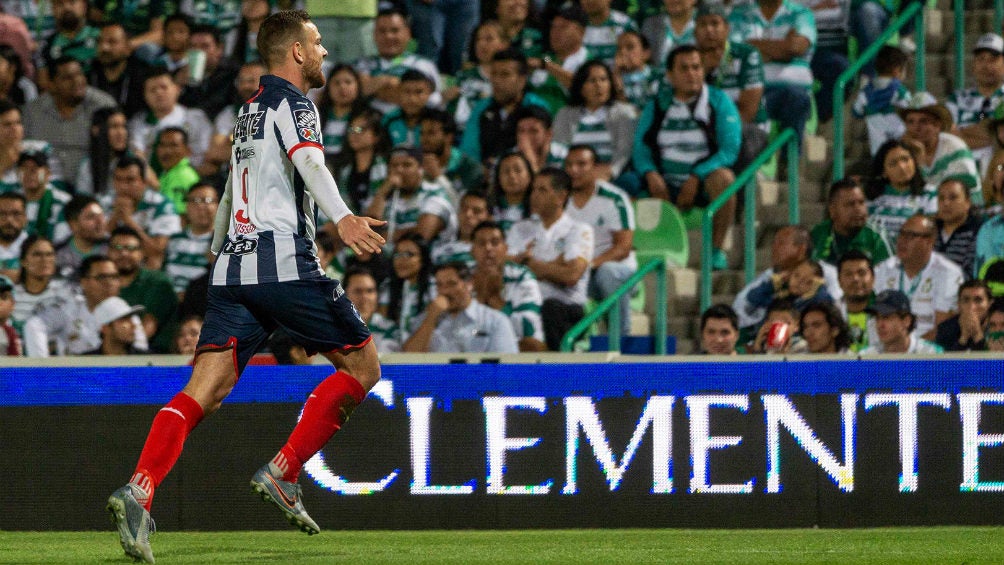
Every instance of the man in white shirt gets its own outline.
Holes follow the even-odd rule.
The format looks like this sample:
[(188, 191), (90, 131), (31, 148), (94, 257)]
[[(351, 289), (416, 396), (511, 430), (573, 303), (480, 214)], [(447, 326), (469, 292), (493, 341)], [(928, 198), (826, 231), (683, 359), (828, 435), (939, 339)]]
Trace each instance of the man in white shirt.
[(470, 271), (464, 262), (452, 262), (437, 266), (434, 275), (438, 295), (427, 307), (423, 321), (403, 346), (405, 352), (460, 353), (469, 352), (486, 353), (518, 353), (518, 349), (515, 335), (508, 319), (504, 314), (473, 299)]
[(138, 150), (150, 156), (158, 132), (167, 127), (179, 127), (188, 134), (192, 153), (190, 159), (193, 166), (199, 169), (209, 147), (213, 128), (208, 116), (201, 110), (187, 107), (178, 102), (182, 89), (175, 83), (171, 74), (164, 70), (147, 76), (144, 80), (144, 98), (150, 111), (138, 113), (130, 119), (129, 126), (131, 140)]
[(545, 336), (548, 348), (553, 351), (559, 350), (562, 337), (583, 317), (589, 279), (589, 264), (593, 256), (594, 239), (592, 227), (574, 220), (564, 212), (571, 188), (571, 180), (565, 171), (550, 166), (540, 171), (534, 179), (531, 190), (530, 208), (535, 217), (515, 223), (507, 235), (507, 244), (513, 256), (512, 260), (528, 267), (538, 279), (543, 299), (541, 314), (546, 323)]
[(869, 307), (869, 312), (875, 316), (879, 342), (872, 345), (861, 351), (862, 355), (889, 353), (943, 353), (942, 347), (917, 337), (915, 330), (917, 319), (911, 311), (910, 301), (906, 294), (898, 290), (885, 290), (878, 294), (873, 305)]
[(934, 340), (937, 325), (956, 314), (958, 289), (965, 279), (960, 267), (946, 257), (933, 251), (937, 228), (931, 218), (917, 214), (907, 220), (901, 229), (896, 246), (896, 256), (890, 258), (875, 267), (875, 292), (891, 289), (902, 291), (910, 300), (912, 315), (916, 317), (916, 329), (918, 336), (928, 340)]
[[(588, 291), (591, 298), (601, 301), (612, 294), (637, 271), (638, 266), (636, 257), (632, 247), (635, 224), (634, 211), (629, 197), (623, 190), (608, 182), (600, 179), (595, 149), (588, 145), (575, 145), (570, 148), (565, 163), (565, 169), (572, 181), (572, 192), (564, 212), (575, 220), (593, 227), (594, 235), (594, 249), (590, 265), (591, 273)], [(619, 302), (621, 335), (628, 335), (630, 330), (630, 293), (622, 296)]]

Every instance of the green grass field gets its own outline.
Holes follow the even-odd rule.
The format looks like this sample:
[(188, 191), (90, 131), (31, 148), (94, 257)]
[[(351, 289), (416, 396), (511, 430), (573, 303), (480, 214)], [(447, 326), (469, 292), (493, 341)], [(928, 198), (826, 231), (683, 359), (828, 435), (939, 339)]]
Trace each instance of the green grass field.
[[(842, 530), (603, 530), (464, 531), (387, 531), (369, 532), (327, 531), (311, 538), (297, 532), (161, 532), (152, 538), (158, 564), (302, 563), (415, 564), (605, 564), (799, 564), (910, 564), (967, 565), (1004, 563), (1004, 527), (943, 527), (935, 528), (894, 528)], [(0, 532), (0, 564), (105, 564), (130, 562), (119, 549), (117, 535), (110, 530), (106, 532)]]

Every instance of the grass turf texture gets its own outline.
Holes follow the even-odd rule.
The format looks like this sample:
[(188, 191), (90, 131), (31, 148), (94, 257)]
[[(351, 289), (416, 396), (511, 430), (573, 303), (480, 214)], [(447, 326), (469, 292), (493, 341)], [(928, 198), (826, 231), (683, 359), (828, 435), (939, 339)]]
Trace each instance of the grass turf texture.
[[(661, 564), (684, 563), (752, 565), (761, 564), (910, 564), (967, 565), (1004, 563), (1004, 527), (942, 527), (934, 528), (893, 528), (838, 530), (608, 530), (456, 531), (327, 531), (311, 538), (297, 532), (161, 532), (152, 537), (153, 547), (158, 564), (281, 563), (444, 564)], [(39, 564), (130, 563), (120, 549), (116, 533), (108, 532), (0, 532), (0, 563)]]

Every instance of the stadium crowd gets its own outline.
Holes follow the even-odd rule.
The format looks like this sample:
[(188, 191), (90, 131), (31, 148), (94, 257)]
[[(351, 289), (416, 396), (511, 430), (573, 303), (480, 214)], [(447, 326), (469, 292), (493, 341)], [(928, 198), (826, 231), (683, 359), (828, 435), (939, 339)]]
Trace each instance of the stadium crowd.
[[(306, 0), (0, 0), (0, 353), (36, 357), (67, 354), (194, 353), (205, 303), (213, 222), (232, 159), (248, 158), (230, 150), (237, 107), (254, 97), (264, 70), (254, 47), (258, 26), (272, 10), (308, 7), (329, 52), (325, 86), (310, 93), (320, 113), (301, 124), (322, 146), (345, 199), (357, 213), (387, 220), (385, 253), (356, 255), (340, 245), (333, 225), (321, 216), (315, 236), (320, 271), (340, 280), (383, 352), (507, 352), (557, 350), (565, 332), (583, 318), (589, 303), (610, 295), (639, 268), (633, 248), (635, 198), (661, 197), (684, 211), (705, 205), (722, 193), (766, 145), (771, 131), (791, 126), (802, 139), (809, 120), (831, 120), (834, 82), (849, 65), (849, 43), (863, 51), (907, 3), (875, 0), (739, 0), (726, 4), (688, 0), (436, 0), (362, 0), (352, 4)], [(1004, 350), (1004, 284), (1004, 38), (992, 33), (979, 37), (972, 52), (972, 88), (959, 88), (942, 101), (925, 92), (909, 92), (903, 81), (914, 42), (904, 28), (898, 47), (886, 45), (862, 73), (853, 116), (866, 122), (872, 165), (869, 175), (838, 180), (828, 190), (827, 219), (816, 226), (786, 226), (773, 235), (771, 266), (739, 293), (732, 305), (716, 304), (701, 315), (699, 353), (858, 353)], [(725, 241), (737, 215), (734, 197), (714, 215), (712, 268), (728, 269)], [(304, 354), (278, 329), (269, 346), (283, 362), (304, 362)], [(630, 332), (630, 295), (619, 303), (624, 335)]]

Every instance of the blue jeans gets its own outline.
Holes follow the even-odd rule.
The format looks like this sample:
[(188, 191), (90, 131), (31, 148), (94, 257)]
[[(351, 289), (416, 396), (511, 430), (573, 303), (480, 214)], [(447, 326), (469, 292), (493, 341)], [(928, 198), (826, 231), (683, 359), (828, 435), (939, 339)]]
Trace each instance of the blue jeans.
[(803, 137), (804, 129), (811, 111), (810, 91), (807, 87), (792, 85), (778, 85), (765, 87), (764, 98), (766, 111), (769, 118), (777, 121), (781, 131), (789, 127), (794, 128), (800, 144)]
[(466, 55), (470, 37), (477, 24), (480, 13), (480, 0), (432, 0), (427, 3), (422, 0), (412, 0), (408, 2), (413, 34), (418, 44), (417, 53), (435, 62), (442, 73), (452, 75), (460, 69)]
[[(820, 123), (828, 121), (833, 115), (833, 94), (836, 81), (839, 77), (850, 65), (846, 55), (846, 51), (842, 53), (836, 50), (828, 48), (820, 48), (815, 51), (810, 65), (813, 75), (820, 82), (820, 90), (815, 94), (818, 119)], [(850, 89), (844, 91), (844, 101), (850, 96)]]
[[(588, 290), (589, 296), (595, 300), (601, 301), (612, 294), (629, 278), (635, 273), (635, 269), (617, 262), (607, 261), (591, 272)], [(630, 301), (632, 293), (626, 293), (619, 301), (621, 336), (630, 335)]]
[[(850, 19), (851, 32), (858, 42), (858, 53), (863, 53), (871, 44), (875, 42), (888, 25), (892, 17), (878, 2), (866, 1), (851, 12)], [(870, 77), (874, 77), (874, 64), (870, 62), (862, 68), (862, 72)]]

